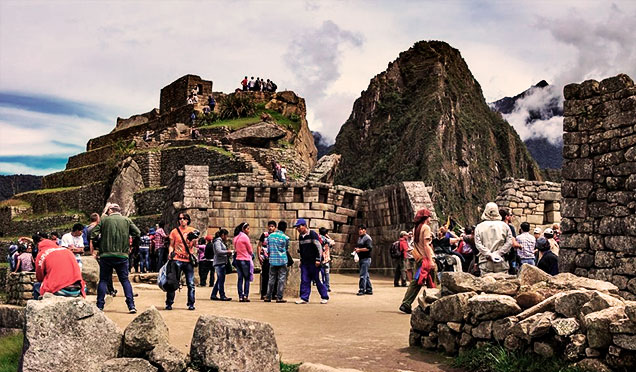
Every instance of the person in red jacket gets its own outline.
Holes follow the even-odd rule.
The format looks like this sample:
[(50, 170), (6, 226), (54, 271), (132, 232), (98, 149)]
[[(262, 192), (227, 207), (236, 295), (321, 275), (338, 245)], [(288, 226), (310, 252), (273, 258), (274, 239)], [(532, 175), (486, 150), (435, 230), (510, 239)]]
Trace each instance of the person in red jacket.
[(69, 297), (85, 297), (85, 282), (83, 281), (80, 268), (74, 255), (70, 250), (59, 246), (54, 241), (47, 239), (42, 239), (38, 244), (39, 252), (35, 260), (37, 281), (34, 285), (34, 298), (38, 299), (46, 293), (52, 293), (55, 295)]

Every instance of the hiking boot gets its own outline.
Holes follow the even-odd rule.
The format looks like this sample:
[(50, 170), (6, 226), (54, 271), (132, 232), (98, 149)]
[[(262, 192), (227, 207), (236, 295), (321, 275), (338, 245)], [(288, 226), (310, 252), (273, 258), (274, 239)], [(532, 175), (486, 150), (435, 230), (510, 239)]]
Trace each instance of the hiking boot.
[(268, 298), (264, 298), (263, 301), (266, 302), (271, 302), (272, 300)]
[(404, 304), (402, 304), (399, 308), (399, 310), (407, 314), (411, 314), (411, 308), (407, 306)]
[(165, 310), (172, 310), (172, 306), (170, 305), (166, 305), (165, 308)]
[(136, 308), (134, 307), (129, 309), (129, 314), (136, 314), (137, 312)]
[(220, 298), (215, 296), (211, 296), (210, 299), (210, 300), (215, 301), (217, 301), (222, 300)]
[(283, 299), (279, 299), (275, 301), (277, 302), (275, 303), (285, 303), (288, 301)]
[(328, 303), (328, 299), (321, 299), (320, 304), (326, 304)]
[(231, 301), (232, 299), (233, 298), (223, 297), (219, 299), (222, 301)]
[(298, 299), (300, 300), (296, 300), (295, 303), (298, 304), (307, 304), (308, 302), (302, 299)]
[(189, 305), (188, 308), (188, 310), (192, 311), (195, 310), (195, 306), (193, 305)]
[(365, 294), (368, 295), (373, 295), (373, 291), (366, 291)]

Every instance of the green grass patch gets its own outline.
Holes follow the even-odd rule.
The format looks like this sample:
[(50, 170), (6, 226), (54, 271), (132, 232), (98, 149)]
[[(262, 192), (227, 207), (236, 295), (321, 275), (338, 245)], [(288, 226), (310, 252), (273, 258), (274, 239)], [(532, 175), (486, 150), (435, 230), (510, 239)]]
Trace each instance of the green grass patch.
[(471, 349), (459, 354), (453, 361), (452, 366), (465, 369), (471, 372), (517, 372), (521, 371), (528, 372), (586, 372), (583, 369), (569, 365), (567, 362), (556, 358), (545, 358), (532, 353), (512, 352), (499, 345), (489, 345), (481, 348)]
[(195, 146), (208, 149), (214, 151), (215, 151), (223, 155), (230, 157), (234, 157), (234, 154), (229, 151), (228, 151), (223, 148), (222, 148), (215, 146), (205, 145), (199, 144)]
[(0, 202), (0, 207), (14, 206), (17, 207), (29, 207), (32, 205), (28, 202), (23, 200), (17, 199), (9, 199)]
[(281, 361), (280, 364), (280, 372), (297, 372), (301, 364), (291, 364), (285, 363)]
[[(80, 188), (82, 186), (74, 186), (70, 187), (63, 187), (57, 188), (43, 189), (30, 191), (14, 195), (14, 197), (18, 198), (22, 196), (31, 195), (40, 195), (54, 193), (59, 192), (76, 190)], [(78, 169), (80, 168), (76, 168), (74, 169)]]
[(14, 218), (13, 221), (21, 221), (38, 219), (47, 217), (62, 216), (68, 216), (79, 215), (81, 219), (85, 215), (81, 212), (76, 210), (69, 210), (62, 212), (52, 212), (33, 214), (26, 214), (20, 215)]
[(0, 372), (14, 372), (18, 370), (18, 364), (22, 352), (23, 342), (23, 335), (21, 334), (0, 337)]
[(300, 130), (301, 120), (297, 115), (292, 115), (289, 117), (283, 115), (277, 111), (268, 109), (265, 109), (265, 104), (258, 104), (256, 107), (256, 113), (252, 116), (235, 119), (219, 120), (211, 122), (207, 121), (204, 125), (200, 126), (201, 129), (211, 128), (226, 127), (232, 130), (237, 130), (261, 122), (260, 115), (265, 112), (273, 118), (276, 123), (285, 128), (296, 133)]
[(200, 128), (204, 129), (208, 128), (227, 127), (232, 130), (237, 130), (247, 126), (255, 124), (260, 122), (260, 115), (254, 116), (236, 119), (223, 120), (217, 121), (213, 123), (202, 126)]
[(166, 186), (152, 186), (154, 187), (150, 187), (144, 188), (134, 193), (136, 194), (146, 192), (154, 191), (162, 189), (166, 189), (168, 187)]

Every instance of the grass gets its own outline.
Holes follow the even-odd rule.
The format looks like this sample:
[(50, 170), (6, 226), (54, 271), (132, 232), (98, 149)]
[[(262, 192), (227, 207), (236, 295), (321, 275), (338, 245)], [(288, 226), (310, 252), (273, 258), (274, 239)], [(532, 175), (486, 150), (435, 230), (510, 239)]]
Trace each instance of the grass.
[(265, 104), (258, 104), (256, 107), (256, 111), (255, 115), (237, 119), (220, 120), (212, 123), (201, 126), (200, 128), (204, 129), (208, 128), (227, 127), (232, 130), (237, 130), (260, 122), (261, 121), (260, 117), (263, 112), (268, 113), (276, 122), (276, 123), (297, 134), (300, 129), (300, 118), (296, 117), (290, 118), (283, 115), (277, 111), (268, 109), (265, 109)]
[(281, 361), (280, 364), (280, 372), (297, 372), (299, 368), (300, 364), (288, 364)]
[(465, 369), (471, 372), (516, 372), (520, 371), (529, 372), (586, 372), (580, 368), (571, 366), (565, 361), (555, 358), (547, 358), (541, 357), (533, 353), (512, 352), (499, 345), (490, 345), (480, 348), (471, 349), (462, 353), (454, 359), (452, 366)]
[(202, 126), (199, 128), (205, 129), (207, 128), (226, 127), (230, 128), (232, 130), (237, 130), (250, 125), (260, 122), (260, 114), (257, 116), (247, 117), (243, 118), (217, 121), (213, 123)]
[(83, 218), (84, 213), (76, 210), (68, 210), (61, 212), (51, 212), (35, 214), (28, 214), (20, 215), (14, 218), (13, 221), (21, 221), (38, 219), (47, 217), (60, 216), (67, 216), (78, 215)]
[(0, 372), (13, 372), (17, 371), (20, 357), (22, 352), (23, 340), (23, 335), (21, 334), (0, 337)]
[[(18, 197), (28, 195), (40, 195), (58, 192), (75, 190), (80, 188), (82, 186), (74, 186), (70, 187), (63, 187), (57, 188), (43, 189), (30, 191), (14, 195), (14, 197)], [(73, 168), (76, 169), (81, 169), (79, 168)]]
[(214, 151), (215, 151), (223, 155), (230, 157), (234, 157), (234, 154), (229, 151), (228, 151), (223, 148), (222, 148), (215, 146), (206, 145), (198, 144), (200, 145), (196, 145), (196, 146), (208, 149)]
[(17, 207), (29, 207), (32, 205), (28, 202), (23, 200), (17, 199), (9, 199), (0, 202), (0, 207), (14, 206)]

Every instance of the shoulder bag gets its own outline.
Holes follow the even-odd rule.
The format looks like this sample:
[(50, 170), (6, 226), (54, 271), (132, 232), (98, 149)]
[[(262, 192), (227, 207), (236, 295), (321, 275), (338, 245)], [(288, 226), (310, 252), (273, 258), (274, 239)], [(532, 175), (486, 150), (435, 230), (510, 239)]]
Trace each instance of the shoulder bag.
[(181, 238), (184, 245), (184, 248), (189, 258), (189, 262), (194, 266), (192, 267), (197, 267), (198, 265), (198, 257), (190, 252), (190, 248), (186, 242), (185, 238), (184, 237), (179, 228), (178, 226), (177, 228), (176, 228)]

